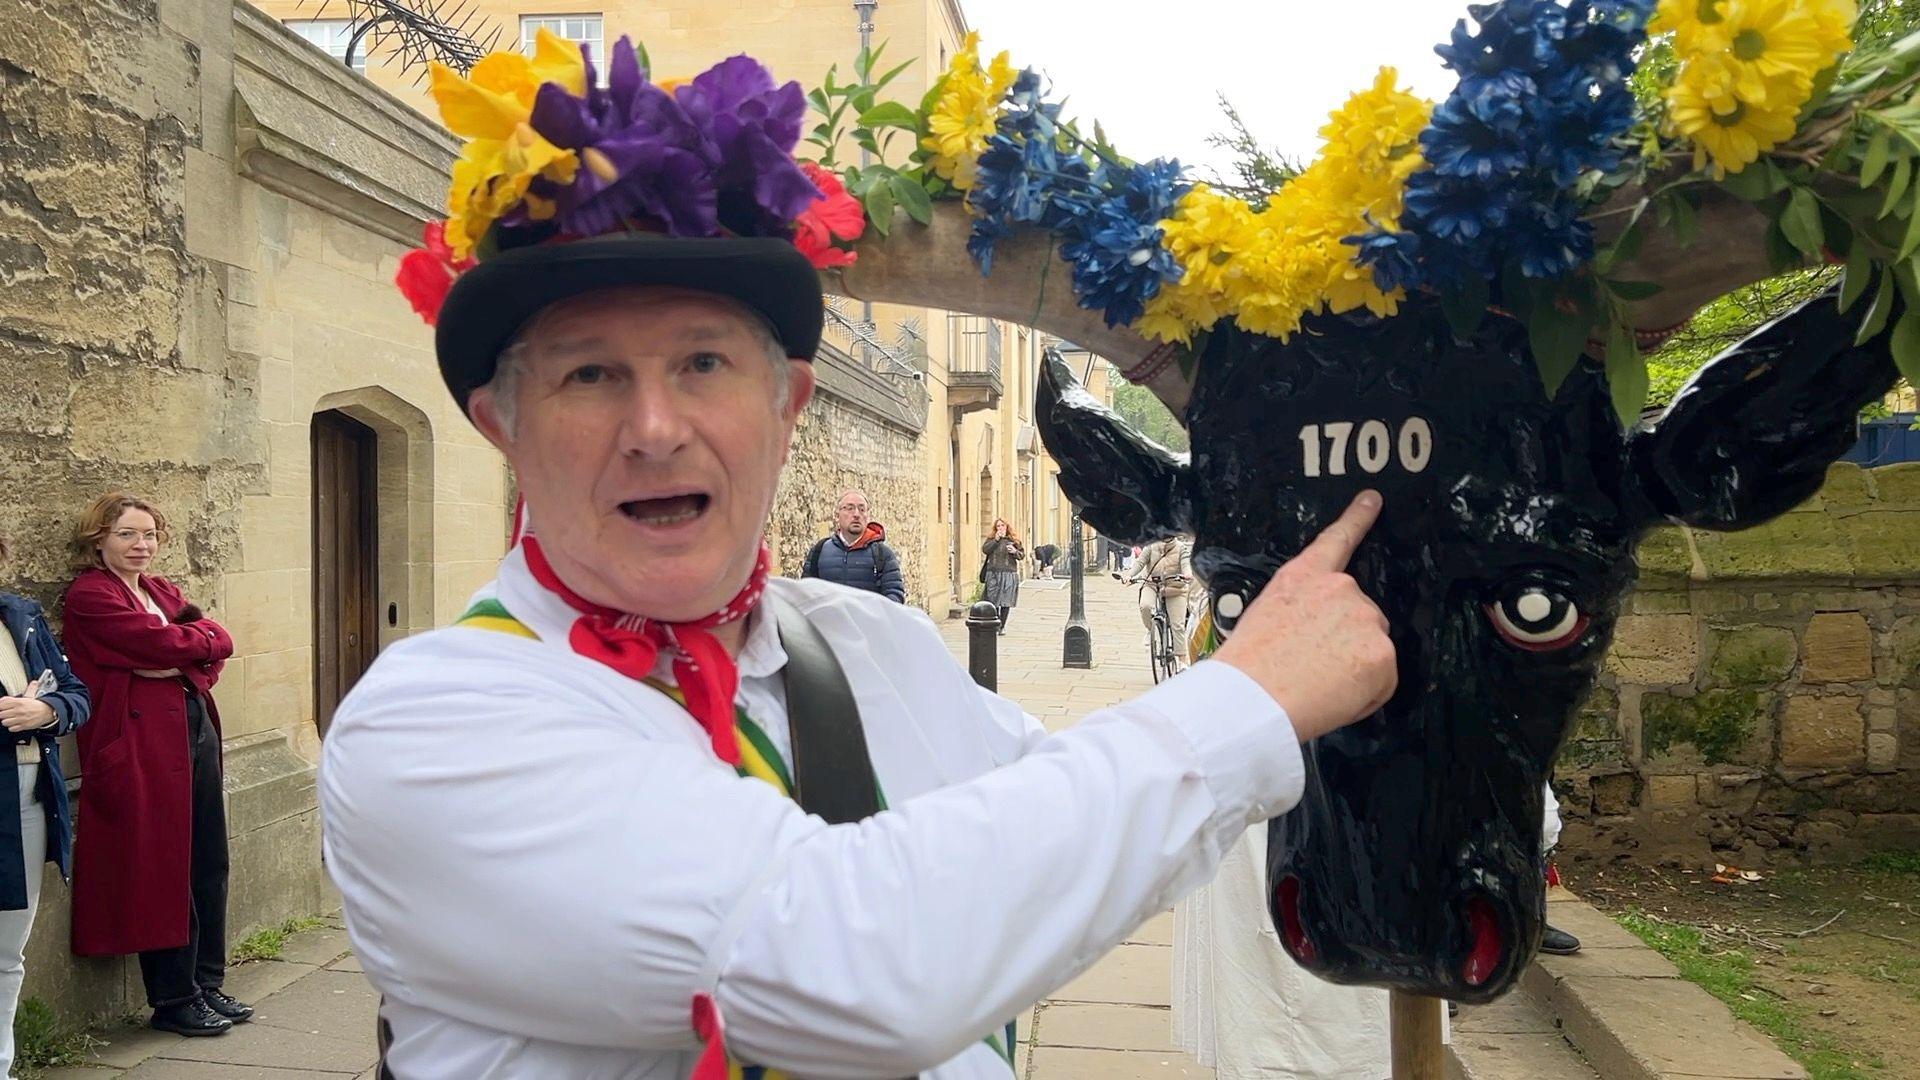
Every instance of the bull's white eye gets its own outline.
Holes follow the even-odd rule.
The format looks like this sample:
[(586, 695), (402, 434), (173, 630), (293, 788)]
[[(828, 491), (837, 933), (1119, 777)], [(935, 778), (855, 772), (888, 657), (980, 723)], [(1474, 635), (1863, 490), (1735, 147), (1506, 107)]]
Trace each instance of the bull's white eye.
[(1487, 606), (1489, 616), (1499, 634), (1512, 645), (1530, 651), (1551, 651), (1565, 648), (1580, 640), (1591, 621), (1569, 597), (1545, 585), (1529, 584)]
[(1225, 592), (1214, 598), (1214, 626), (1222, 641), (1230, 636), (1245, 608), (1245, 599), (1239, 593)]

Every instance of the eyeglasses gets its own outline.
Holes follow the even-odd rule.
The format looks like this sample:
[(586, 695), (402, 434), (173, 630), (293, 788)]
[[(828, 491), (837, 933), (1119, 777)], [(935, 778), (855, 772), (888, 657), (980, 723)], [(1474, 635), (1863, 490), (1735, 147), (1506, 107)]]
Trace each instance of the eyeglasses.
[(129, 529), (113, 530), (110, 535), (121, 543), (129, 544), (142, 540), (150, 544), (158, 544), (161, 535), (156, 531), (140, 531)]

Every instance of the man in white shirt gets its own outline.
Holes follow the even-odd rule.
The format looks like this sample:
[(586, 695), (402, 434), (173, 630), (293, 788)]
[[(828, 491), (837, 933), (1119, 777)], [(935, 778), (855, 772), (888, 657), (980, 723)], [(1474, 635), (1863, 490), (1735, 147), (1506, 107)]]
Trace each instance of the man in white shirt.
[[(766, 578), (762, 532), (798, 418), (816, 387), (810, 362), (822, 320), (818, 275), (781, 240), (618, 236), (494, 253), (456, 280), (439, 318), (442, 373), (463, 409), (515, 468), (532, 528), (459, 624), (390, 646), (338, 710), (325, 745), (321, 784), (328, 867), (343, 893), (348, 927), (393, 1036), (386, 1063), (402, 1079), (721, 1077), (727, 1059), (797, 1077), (1007, 1078), (1012, 1072), (995, 1034), (1009, 1017), (1083, 970), (1141, 923), (1205, 880), (1245, 827), (1291, 808), (1303, 788), (1300, 743), (1376, 710), (1394, 692), (1395, 664), (1384, 618), (1343, 569), (1380, 507), (1370, 492), (1276, 576), (1211, 662), (1051, 737), (1011, 702), (976, 688), (920, 611), (820, 583)], [(884, 809), (862, 821), (830, 825), (789, 798), (788, 654), (761, 597), (795, 609), (824, 637), (852, 689)]]

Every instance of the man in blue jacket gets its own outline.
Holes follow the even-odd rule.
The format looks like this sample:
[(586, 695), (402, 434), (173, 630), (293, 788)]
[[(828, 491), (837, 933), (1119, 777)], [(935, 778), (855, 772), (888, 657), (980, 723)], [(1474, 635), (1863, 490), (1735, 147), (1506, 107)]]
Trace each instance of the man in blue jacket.
[(869, 506), (866, 496), (858, 490), (849, 490), (839, 497), (834, 516), (834, 532), (816, 543), (804, 561), (801, 576), (821, 579), (881, 594), (896, 602), (905, 603), (906, 592), (898, 556), (884, 540), (885, 532), (881, 523), (869, 520)]

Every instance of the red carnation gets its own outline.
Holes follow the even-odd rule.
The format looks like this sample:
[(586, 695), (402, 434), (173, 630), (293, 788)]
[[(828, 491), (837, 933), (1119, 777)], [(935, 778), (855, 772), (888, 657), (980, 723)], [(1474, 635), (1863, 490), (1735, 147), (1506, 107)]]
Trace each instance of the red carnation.
[(435, 325), (441, 308), (456, 277), (476, 263), (472, 258), (456, 261), (444, 237), (445, 221), (429, 221), (423, 231), (424, 248), (409, 251), (401, 258), (394, 283), (428, 325)]
[(822, 198), (809, 205), (795, 221), (795, 246), (819, 269), (853, 265), (857, 254), (834, 246), (834, 240), (853, 242), (863, 234), (866, 224), (865, 212), (860, 202), (848, 193), (838, 176), (814, 163), (804, 161), (799, 164), (807, 176), (822, 193)]

